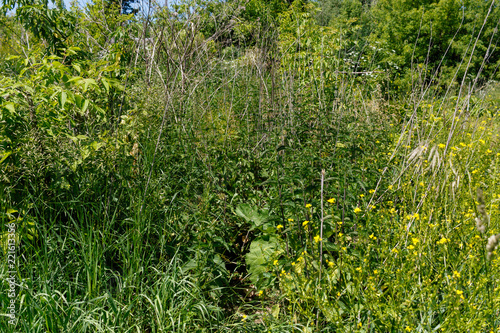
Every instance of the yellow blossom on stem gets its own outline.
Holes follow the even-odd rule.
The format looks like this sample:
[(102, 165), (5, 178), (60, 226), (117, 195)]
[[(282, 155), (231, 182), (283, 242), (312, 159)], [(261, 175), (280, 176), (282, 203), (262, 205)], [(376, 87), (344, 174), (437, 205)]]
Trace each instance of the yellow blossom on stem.
[(440, 239), (442, 240), (437, 241), (438, 246), (439, 245), (443, 245), (449, 242), (450, 240), (444, 237), (442, 238)]
[(314, 237), (314, 241), (317, 243), (319, 243), (321, 240), (322, 242), (322, 240), (319, 235), (317, 235)]
[(335, 198), (331, 198), (326, 201), (330, 203), (330, 204), (334, 204), (336, 201), (336, 199)]

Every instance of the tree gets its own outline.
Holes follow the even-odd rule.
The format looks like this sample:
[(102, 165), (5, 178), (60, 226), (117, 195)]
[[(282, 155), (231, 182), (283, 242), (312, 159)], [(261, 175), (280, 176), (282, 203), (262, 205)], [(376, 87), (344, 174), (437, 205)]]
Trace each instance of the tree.
[[(371, 37), (372, 44), (384, 50), (381, 54), (381, 63), (402, 76), (407, 76), (412, 63), (421, 71), (422, 76), (429, 78), (437, 70), (445, 81), (449, 83), (458, 68), (458, 80), (466, 74), (473, 79), (481, 70), (485, 79), (494, 72), (500, 59), (496, 45), (498, 38), (496, 27), (500, 17), (500, 8), (491, 1), (463, 0), (427, 0), (423, 1), (405, 0), (379, 0), (374, 7), (372, 12), (376, 28)], [(471, 57), (470, 67), (459, 65), (463, 59), (466, 65)], [(491, 40), (493, 46), (487, 50)], [(482, 27), (484, 21), (486, 26)]]
[[(76, 18), (64, 8), (62, 0), (4, 0), (0, 10), (4, 16), (9, 11), (15, 10), (15, 18), (22, 24), (25, 29), (29, 31), (37, 38), (45, 42), (49, 51), (52, 53), (58, 54), (71, 43), (70, 39), (76, 30)], [(55, 8), (49, 8), (49, 2), (55, 5)]]
[(121, 14), (136, 14), (138, 11), (138, 9), (134, 8), (133, 4), (138, 2), (136, 1), (138, 0), (108, 0), (108, 5), (117, 4), (121, 9)]

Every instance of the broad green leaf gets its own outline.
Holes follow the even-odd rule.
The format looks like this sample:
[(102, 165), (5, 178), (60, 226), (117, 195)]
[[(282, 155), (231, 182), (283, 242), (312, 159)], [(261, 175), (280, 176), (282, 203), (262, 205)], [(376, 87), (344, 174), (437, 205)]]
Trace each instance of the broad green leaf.
[(85, 100), (83, 104), (82, 109), (81, 108), (82, 113), (85, 113), (89, 105), (89, 100)]
[(67, 97), (67, 93), (63, 91), (62, 91), (60, 96), (60, 100), (61, 108), (65, 108), (64, 107), (66, 103)]
[(103, 77), (102, 80), (101, 80), (105, 88), (107, 93), (109, 93), (109, 83), (106, 78)]
[(266, 279), (264, 275), (267, 271), (268, 267), (272, 265), (271, 260), (277, 256), (281, 251), (279, 240), (273, 236), (267, 241), (261, 238), (252, 241), (249, 252), (245, 256), (245, 260), (252, 283), (260, 287), (266, 284)]
[(84, 98), (81, 96), (77, 94), (74, 95), (74, 100), (77, 107), (81, 109), (83, 106)]
[(241, 204), (235, 209), (235, 214), (243, 218), (252, 225), (253, 228), (261, 226), (265, 222), (269, 219), (269, 215), (267, 211), (262, 210), (256, 207), (253, 207), (248, 204)]
[(4, 109), (5, 108), (13, 114), (17, 113), (15, 111), (15, 107), (13, 103), (10, 102), (3, 105)]
[(78, 85), (81, 84), (82, 80), (83, 82), (84, 80), (83, 78), (78, 76), (79, 77), (74, 77), (68, 80), (67, 82), (76, 82), (74, 83)]
[(89, 85), (96, 86), (97, 86), (97, 84), (95, 80), (90, 78), (86, 78), (88, 79), (83, 79), (84, 83), (84, 92), (87, 91)]

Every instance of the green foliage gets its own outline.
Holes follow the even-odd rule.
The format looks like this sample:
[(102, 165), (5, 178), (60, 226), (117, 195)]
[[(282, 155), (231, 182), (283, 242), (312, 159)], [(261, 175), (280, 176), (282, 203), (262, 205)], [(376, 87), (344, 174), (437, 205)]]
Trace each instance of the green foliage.
[(63, 49), (71, 46), (72, 37), (75, 32), (76, 18), (72, 13), (67, 11), (60, 5), (55, 8), (49, 8), (49, 0), (28, 1), (20, 0), (6, 0), (1, 9), (4, 13), (8, 10), (16, 9), (16, 19), (20, 21), (25, 29), (31, 32), (35, 37), (44, 41), (48, 44), (47, 48), (50, 53), (62, 55)]
[[(448, 0), (419, 2), (409, 1), (378, 1), (373, 10), (373, 17), (376, 28), (371, 38), (372, 44), (385, 50), (385, 53), (380, 53), (380, 63), (394, 74), (394, 85), (406, 88), (417, 78), (424, 82), (429, 82), (435, 73), (443, 79), (442, 84), (447, 84), (456, 80), (461, 81), (464, 75), (467, 75), (468, 81), (480, 74), (485, 78), (491, 77), (494, 73), (499, 60), (498, 55), (490, 53), (497, 47), (490, 44), (500, 12), (497, 6), (493, 6), (489, 13), (490, 1), (464, 1)], [(472, 62), (468, 65), (469, 57)]]
[[(155, 8), (149, 17), (124, 15), (117, 2), (94, 1), (82, 9), (65, 10), (59, 0), (51, 10), (46, 2), (8, 1), (6, 9), (18, 4), (17, 19), (3, 16), (0, 34), (2, 61), (0, 68), (0, 252), (6, 253), (9, 236), (16, 241), (16, 324), (8, 324), (7, 316), (0, 319), (1, 332), (126, 332), (195, 332), (312, 332), (491, 331), (499, 327), (499, 224), (498, 215), (500, 170), (498, 88), (493, 81), (482, 87), (497, 61), (494, 46), (480, 69), (491, 37), (496, 38), (493, 21), (498, 14), (494, 6), (477, 40), (489, 3), (438, 1), (383, 1), (281, 2), (216, 2), (203, 0), (177, 3), (167, 8)], [(3, 309), (12, 303), (4, 283), (0, 298)], [(458, 82), (468, 72), (463, 86), (443, 90), (443, 83)], [(442, 81), (428, 79), (438, 65)], [(5, 279), (10, 269), (5, 259), (0, 274)], [(440, 55), (451, 45), (442, 63)], [(480, 72), (479, 80), (466, 83)]]

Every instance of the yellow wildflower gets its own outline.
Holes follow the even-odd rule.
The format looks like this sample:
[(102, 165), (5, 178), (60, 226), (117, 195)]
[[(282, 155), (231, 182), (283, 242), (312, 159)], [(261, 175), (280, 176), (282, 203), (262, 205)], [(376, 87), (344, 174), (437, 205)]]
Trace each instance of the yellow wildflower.
[(444, 237), (442, 238), (440, 239), (442, 240), (437, 241), (438, 246), (439, 245), (443, 245), (449, 242), (450, 240)]
[(330, 203), (330, 204), (334, 204), (336, 201), (336, 199), (335, 198), (331, 198), (326, 201)]

